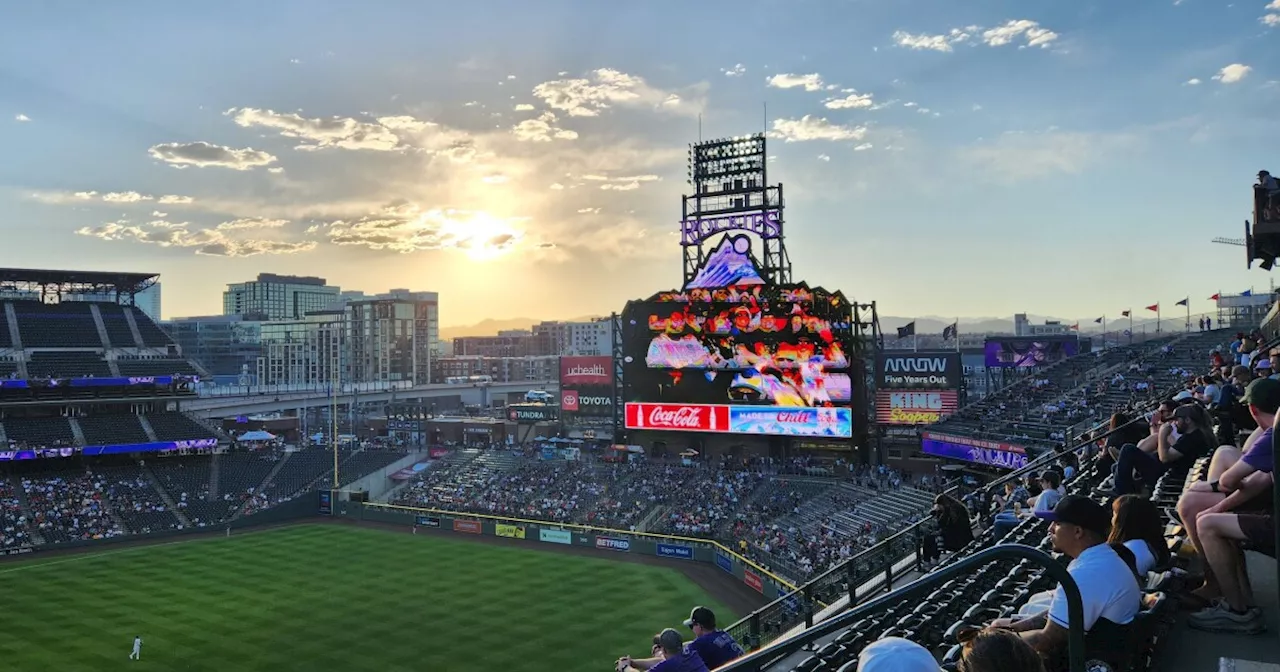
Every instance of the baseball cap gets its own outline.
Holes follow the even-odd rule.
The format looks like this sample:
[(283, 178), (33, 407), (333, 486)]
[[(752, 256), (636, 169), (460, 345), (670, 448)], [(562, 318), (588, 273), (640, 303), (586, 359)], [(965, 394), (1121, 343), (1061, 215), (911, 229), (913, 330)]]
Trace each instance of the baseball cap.
[(1184, 390), (1179, 392), (1172, 397), (1173, 401), (1181, 401), (1192, 397), (1193, 395), (1190, 391)]
[(714, 629), (716, 621), (714, 612), (708, 608), (701, 606), (697, 606), (692, 609), (689, 618), (682, 623), (687, 627), (691, 627), (695, 624), (702, 626), (709, 629)]
[(658, 645), (665, 651), (678, 651), (683, 649), (684, 643), (683, 638), (679, 632), (671, 628), (667, 628), (660, 632), (657, 638)]
[(1271, 364), (1269, 359), (1262, 359), (1257, 362), (1255, 368), (1260, 369), (1271, 369)]
[(932, 654), (922, 646), (906, 639), (895, 637), (888, 637), (876, 641), (864, 648), (858, 658), (859, 662), (856, 672), (939, 672), (941, 668)]
[(1260, 378), (1249, 383), (1241, 402), (1253, 406), (1263, 413), (1273, 413), (1280, 409), (1280, 381), (1268, 378)]
[(1079, 495), (1069, 495), (1062, 498), (1052, 511), (1036, 511), (1034, 515), (1044, 519), (1061, 523), (1072, 524), (1094, 532), (1103, 537), (1109, 535), (1111, 524), (1111, 513), (1107, 508), (1087, 497)]

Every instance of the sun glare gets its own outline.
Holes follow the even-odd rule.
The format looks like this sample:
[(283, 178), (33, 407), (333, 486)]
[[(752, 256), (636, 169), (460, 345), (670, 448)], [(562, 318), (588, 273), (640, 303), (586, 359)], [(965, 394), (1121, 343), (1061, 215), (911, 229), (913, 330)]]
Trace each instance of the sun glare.
[(523, 234), (501, 219), (484, 212), (475, 212), (466, 217), (450, 218), (441, 233), (454, 237), (458, 242), (458, 248), (464, 250), (470, 259), (482, 261), (490, 260), (503, 256), (512, 249)]

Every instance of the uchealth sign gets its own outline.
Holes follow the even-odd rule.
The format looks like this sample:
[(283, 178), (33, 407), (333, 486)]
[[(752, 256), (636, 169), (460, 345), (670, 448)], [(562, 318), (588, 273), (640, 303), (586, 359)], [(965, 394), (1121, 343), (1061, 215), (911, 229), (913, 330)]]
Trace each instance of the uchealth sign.
[(584, 389), (566, 389), (561, 392), (561, 411), (581, 415), (590, 415), (601, 416), (612, 415), (614, 401), (611, 393), (613, 388), (592, 386)]
[(611, 357), (603, 356), (592, 356), (588, 357), (560, 357), (560, 385), (565, 386), (580, 386), (584, 385), (611, 386), (613, 382), (613, 362)]
[(953, 390), (931, 390), (908, 391), (878, 390), (876, 396), (876, 415), (878, 423), (893, 425), (924, 425), (936, 423), (958, 410), (958, 393)]
[(905, 352), (900, 354), (894, 353), (881, 353), (877, 355), (875, 366), (875, 386), (877, 390), (922, 389), (945, 390), (959, 390), (962, 378), (961, 354), (957, 352)]
[(625, 424), (628, 429), (637, 429), (807, 437), (848, 438), (852, 436), (852, 410), (846, 407), (806, 407), (738, 406), (699, 404), (675, 404), (627, 403), (625, 410)]

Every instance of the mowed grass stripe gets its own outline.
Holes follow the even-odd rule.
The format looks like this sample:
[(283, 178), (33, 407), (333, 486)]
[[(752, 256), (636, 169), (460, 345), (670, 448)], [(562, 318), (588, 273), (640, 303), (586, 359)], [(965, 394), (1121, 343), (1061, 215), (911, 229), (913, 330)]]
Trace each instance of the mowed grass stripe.
[[(735, 617), (676, 569), (544, 551), (529, 547), (485, 544), (434, 535), (410, 535), (327, 525), (306, 525), (219, 538), (116, 550), (49, 561), (35, 559), (0, 569), (0, 657), (6, 669), (25, 670), (440, 670), (601, 670), (622, 653), (645, 654), (652, 634), (661, 627), (676, 626), (692, 604), (710, 605), (727, 624)], [(134, 634), (144, 637), (142, 662), (126, 660)]]

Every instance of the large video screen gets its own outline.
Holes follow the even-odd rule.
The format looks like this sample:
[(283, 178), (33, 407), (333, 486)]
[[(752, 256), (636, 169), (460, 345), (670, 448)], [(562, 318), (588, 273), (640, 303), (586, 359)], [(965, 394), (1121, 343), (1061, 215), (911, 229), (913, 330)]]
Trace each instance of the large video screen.
[(922, 436), (922, 452), (926, 454), (978, 464), (1014, 470), (1026, 466), (1029, 459), (1024, 448), (1020, 446), (965, 437), (926, 432)]
[[(623, 315), (625, 401), (637, 403), (713, 405), (788, 409), (849, 407), (853, 396), (850, 355), (853, 346), (850, 304), (841, 294), (801, 285), (757, 286), (665, 292), (644, 301), (630, 302)], [(787, 423), (758, 422), (749, 433), (793, 435), (778, 428)], [(851, 414), (840, 413), (830, 417), (851, 418)], [(852, 435), (842, 427), (837, 436)]]
[(1027, 368), (1049, 365), (1078, 354), (1079, 348), (1077, 340), (1054, 339), (998, 339), (985, 342), (985, 363), (987, 367), (1007, 367)]

